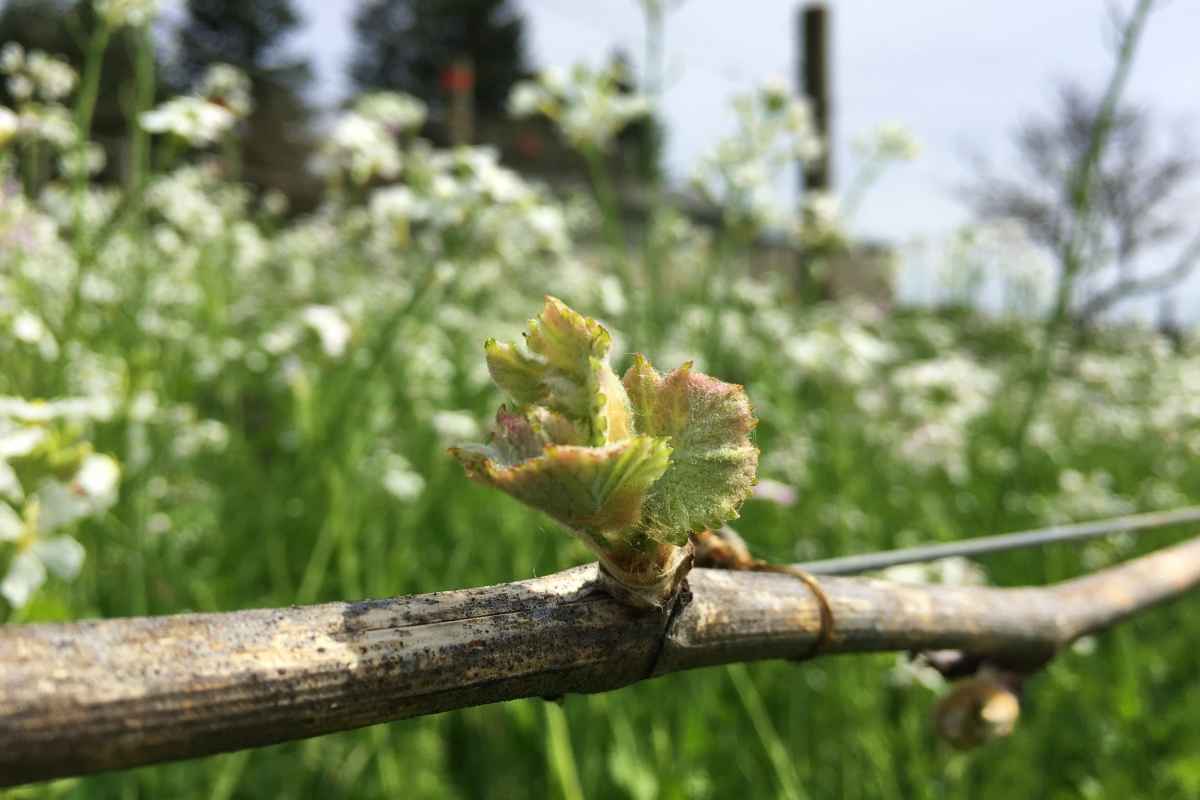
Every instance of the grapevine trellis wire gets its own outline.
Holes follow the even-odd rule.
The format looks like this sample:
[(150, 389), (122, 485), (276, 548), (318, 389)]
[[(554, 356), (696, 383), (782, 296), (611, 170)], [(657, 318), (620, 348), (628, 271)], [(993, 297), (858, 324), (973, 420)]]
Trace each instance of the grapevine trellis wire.
[(797, 567), (814, 574), (831, 575), (857, 574), (906, 564), (928, 562), (954, 557), (971, 557), (1062, 542), (1084, 540), (1113, 534), (1138, 532), (1191, 522), (1200, 522), (1200, 505), (1171, 510), (1123, 516), (1081, 523), (1060, 525), (1031, 530), (1001, 534), (837, 557), (801, 563)]

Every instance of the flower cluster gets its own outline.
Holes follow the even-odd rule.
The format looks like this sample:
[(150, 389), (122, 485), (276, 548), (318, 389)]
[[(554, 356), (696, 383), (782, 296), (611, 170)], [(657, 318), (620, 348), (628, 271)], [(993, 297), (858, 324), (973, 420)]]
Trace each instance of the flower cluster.
[(20, 118), (10, 109), (0, 105), (0, 150), (3, 150), (8, 143), (16, 136), (20, 129)]
[(0, 73), (6, 76), (6, 88), (16, 104), (15, 110), (0, 106), (0, 152), (7, 144), (19, 139), (44, 142), (59, 151), (67, 151), (79, 144), (79, 137), (72, 114), (63, 104), (73, 92), (78, 82), (78, 77), (73, 68), (64, 60), (37, 50), (28, 52), (19, 44), (11, 42), (0, 48)]
[(68, 581), (77, 576), (85, 557), (84, 547), (69, 534), (79, 521), (102, 513), (114, 504), (120, 475), (116, 461), (109, 456), (93, 453), (89, 445), (78, 440), (62, 422), (87, 413), (88, 402), (58, 400), (50, 403), (30, 403), (19, 399), (0, 397), (0, 557), (7, 556), (7, 570), (0, 570), (0, 593), (12, 607), (22, 608), (51, 574)]
[(625, 126), (650, 114), (650, 107), (646, 98), (640, 94), (622, 90), (619, 74), (613, 70), (594, 70), (584, 64), (577, 64), (568, 72), (552, 69), (541, 72), (534, 81), (522, 81), (514, 87), (509, 99), (509, 112), (513, 117), (522, 118), (542, 115), (555, 123), (564, 138), (572, 147), (585, 152), (605, 151)]
[(888, 122), (880, 126), (869, 136), (861, 137), (854, 142), (854, 146), (860, 158), (872, 160), (893, 160), (908, 161), (916, 159), (920, 154), (920, 144), (909, 130), (899, 122)]
[(809, 104), (803, 99), (792, 96), (782, 82), (766, 84), (756, 91), (737, 96), (733, 101), (735, 130), (717, 144), (713, 151), (701, 160), (692, 178), (692, 186), (701, 198), (717, 207), (734, 225), (748, 225), (755, 229), (770, 225), (780, 225), (783, 217), (775, 199), (773, 181), (777, 175), (818, 157), (825, 146), (817, 134)]
[(247, 117), (252, 109), (249, 81), (238, 69), (226, 64), (216, 64), (209, 67), (199, 83), (195, 94), (171, 98), (156, 108), (143, 114), (140, 121), (142, 128), (151, 133), (172, 135), (194, 147), (205, 147), (219, 142), (231, 132), (239, 121)]
[(377, 91), (360, 96), (353, 106), (354, 113), (381, 126), (394, 136), (413, 134), (420, 130), (427, 117), (427, 110), (423, 102), (409, 95), (399, 92)]
[(197, 89), (197, 95), (212, 103), (224, 107), (237, 119), (245, 119), (253, 110), (252, 85), (247, 75), (232, 65), (221, 63), (216, 63), (209, 66), (201, 77)]
[(392, 92), (376, 92), (361, 96), (351, 109), (336, 120), (325, 144), (313, 164), (319, 172), (336, 177), (347, 176), (353, 184), (361, 186), (376, 181), (389, 181), (397, 178), (401, 171), (403, 160), (400, 140), (418, 131), (426, 117), (426, 109), (420, 101), (408, 95)]
[(437, 151), (419, 144), (406, 151), (402, 183), (374, 189), (368, 201), (373, 246), (381, 255), (412, 246), (434, 258), (495, 260), (515, 270), (545, 254), (560, 258), (566, 253), (568, 242), (567, 228), (561, 211), (552, 204), (545, 193), (498, 163), (496, 151), (486, 148), (459, 148), (452, 151)]
[(151, 24), (159, 13), (160, 0), (95, 0), (94, 6), (97, 13), (110, 27), (115, 28), (127, 26), (134, 27), (142, 27)]
[(22, 46), (14, 42), (9, 42), (0, 49), (0, 73), (7, 75), (6, 84), (9, 93), (18, 103), (33, 102), (57, 103), (66, 99), (74, 90), (78, 82), (78, 77), (73, 67), (64, 60), (36, 49), (27, 53)]

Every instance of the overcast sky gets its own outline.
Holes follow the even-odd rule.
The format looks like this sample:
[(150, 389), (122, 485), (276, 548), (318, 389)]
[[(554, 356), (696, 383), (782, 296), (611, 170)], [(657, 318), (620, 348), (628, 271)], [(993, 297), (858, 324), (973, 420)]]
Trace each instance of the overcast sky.
[[(1006, 144), (1015, 121), (1049, 106), (1057, 78), (1077, 78), (1096, 88), (1103, 86), (1113, 60), (1108, 4), (1102, 0), (912, 0), (900, 3), (883, 0), (833, 1), (834, 178), (843, 184), (855, 167), (849, 142), (883, 122), (900, 121), (912, 130), (924, 148), (920, 160), (887, 173), (863, 205), (854, 224), (859, 233), (900, 242), (940, 237), (967, 218), (954, 190), (970, 174), (966, 154), (973, 151), (1001, 164), (1009, 154)], [(686, 0), (668, 17), (666, 35), (667, 84), (664, 107), (670, 131), (666, 158), (673, 173), (681, 174), (729, 128), (729, 97), (772, 78), (795, 75), (795, 0)], [(1200, 1), (1162, 0), (1150, 19), (1126, 96), (1149, 107), (1165, 126), (1184, 126), (1200, 134)], [(639, 6), (634, 0), (521, 0), (527, 18), (531, 61), (537, 66), (566, 65), (581, 59), (599, 65), (618, 46), (639, 62), (645, 33)], [(357, 3), (353, 0), (300, 0), (310, 22), (296, 45), (316, 60), (322, 102), (333, 103), (345, 90), (345, 64), (352, 42), (349, 20)], [(1200, 310), (1200, 280), (1179, 297), (1179, 311)]]

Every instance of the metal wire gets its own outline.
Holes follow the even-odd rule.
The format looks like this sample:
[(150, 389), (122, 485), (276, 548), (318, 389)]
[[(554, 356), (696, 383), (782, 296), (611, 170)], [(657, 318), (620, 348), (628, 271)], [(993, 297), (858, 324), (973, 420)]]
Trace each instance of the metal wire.
[(794, 565), (812, 574), (840, 575), (861, 573), (904, 564), (927, 562), (958, 556), (974, 556), (1059, 542), (1092, 538), (1118, 533), (1139, 531), (1190, 522), (1200, 522), (1200, 506), (1193, 506), (1173, 510), (1132, 515), (1077, 524), (1062, 525), (1040, 529), (972, 538), (964, 540), (818, 560)]

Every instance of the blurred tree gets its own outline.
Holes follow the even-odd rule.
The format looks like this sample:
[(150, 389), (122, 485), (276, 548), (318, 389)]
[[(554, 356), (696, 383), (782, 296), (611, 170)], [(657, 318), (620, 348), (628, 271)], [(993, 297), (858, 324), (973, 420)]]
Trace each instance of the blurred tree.
[[(982, 162), (977, 163), (978, 178), (964, 190), (965, 197), (981, 220), (1016, 219), (1034, 240), (1060, 255), (1076, 231), (1082, 234), (1085, 270), (1071, 306), (1071, 316), (1083, 328), (1126, 299), (1167, 291), (1185, 279), (1200, 265), (1200, 224), (1194, 223), (1183, 194), (1200, 168), (1186, 139), (1177, 136), (1169, 147), (1162, 147), (1154, 131), (1152, 118), (1144, 108), (1126, 104), (1118, 107), (1113, 117), (1109, 144), (1095, 171), (1093, 229), (1079, 232), (1081, 221), (1072, 202), (1075, 172), (1087, 153), (1103, 100), (1073, 82), (1060, 85), (1056, 106), (1049, 116), (1030, 118), (1015, 131), (1014, 142), (1019, 171), (999, 174)], [(1152, 260), (1161, 266), (1147, 268)]]
[(407, 92), (428, 103), (434, 124), (445, 118), (447, 95), (443, 83), (447, 70), (459, 58), (469, 59), (474, 69), (474, 110), (482, 126), (505, 115), (507, 99), (513, 84), (527, 73), (524, 46), (524, 21), (510, 0), (364, 0), (353, 20), (359, 41), (350, 66), (351, 77), (358, 90), (387, 89)]
[(287, 38), (303, 23), (291, 0), (187, 0), (186, 17), (178, 30), (178, 57), (171, 84), (178, 91), (185, 91), (195, 84), (209, 64), (226, 62), (244, 71), (251, 80), (255, 106), (242, 141), (241, 159), (243, 178), (259, 187), (277, 188), (304, 207), (312, 200), (317, 184), (302, 167), (311, 153), (310, 110), (303, 95), (313, 75), (308, 61), (286, 52)]

